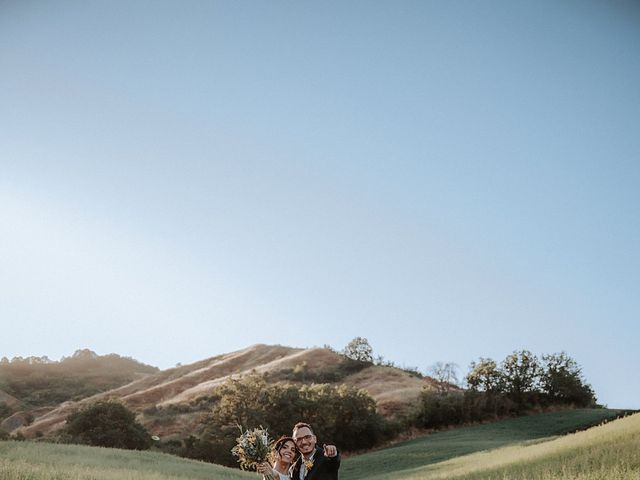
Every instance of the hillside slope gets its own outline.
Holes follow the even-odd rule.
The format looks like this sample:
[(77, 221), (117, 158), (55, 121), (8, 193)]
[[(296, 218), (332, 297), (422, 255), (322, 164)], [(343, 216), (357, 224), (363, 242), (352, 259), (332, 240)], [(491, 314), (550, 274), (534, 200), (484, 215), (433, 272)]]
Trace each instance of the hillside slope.
[(11, 360), (4, 357), (0, 360), (0, 428), (11, 431), (52, 410), (63, 402), (80, 399), (116, 388), (159, 371), (156, 367), (149, 366), (127, 357), (123, 357), (116, 354), (99, 355), (88, 349), (78, 350), (71, 356), (55, 362), (45, 357), (16, 357)]
[[(624, 480), (640, 480), (640, 413), (608, 423), (551, 440), (530, 444), (520, 444), (458, 457), (445, 461), (413, 469), (398, 469), (392, 472), (369, 472), (365, 477), (372, 480), (495, 480)], [(340, 477), (348, 480), (355, 477), (345, 476)]]
[[(211, 395), (214, 388), (234, 376), (256, 373), (265, 375), (271, 382), (284, 381), (295, 383), (327, 382), (340, 383), (366, 390), (376, 401), (380, 412), (385, 415), (395, 415), (407, 409), (418, 397), (423, 388), (432, 388), (434, 382), (428, 378), (421, 378), (396, 368), (362, 364), (352, 371), (345, 369), (345, 358), (331, 350), (323, 348), (302, 349), (258, 344), (242, 350), (217, 356), (188, 365), (159, 372), (115, 389), (75, 402), (66, 402), (54, 409), (37, 415), (32, 424), (20, 430), (29, 437), (39, 432), (46, 434), (63, 426), (67, 416), (78, 408), (101, 399), (117, 399), (139, 414), (139, 420), (154, 434), (165, 437), (193, 432), (203, 410), (199, 410), (198, 400)], [(171, 411), (171, 415), (158, 416), (150, 412)]]
[(190, 460), (155, 452), (141, 452), (74, 445), (64, 445), (28, 442), (0, 442), (0, 479), (5, 480), (143, 480), (206, 480), (215, 479), (228, 480), (257, 479), (256, 474), (211, 464)]
[[(454, 429), (429, 435), (398, 444), (392, 447), (347, 459), (341, 469), (341, 477), (345, 480), (369, 479), (378, 474), (381, 479), (401, 478), (427, 466), (472, 453), (491, 450), (510, 445), (539, 440), (583, 429), (615, 418), (623, 412), (617, 410), (597, 409), (580, 409), (567, 411), (540, 414), (499, 421), (495, 423)], [(410, 478), (424, 478), (419, 476)]]

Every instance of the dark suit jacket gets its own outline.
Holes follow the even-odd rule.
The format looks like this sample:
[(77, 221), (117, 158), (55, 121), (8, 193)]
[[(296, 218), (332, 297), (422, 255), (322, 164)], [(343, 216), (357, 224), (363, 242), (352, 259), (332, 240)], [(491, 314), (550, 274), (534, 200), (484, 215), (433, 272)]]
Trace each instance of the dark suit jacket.
[[(310, 471), (306, 474), (306, 480), (338, 480), (338, 470), (340, 466), (340, 456), (339, 452), (335, 457), (325, 457), (323, 449), (317, 446), (314, 458), (314, 464)], [(299, 475), (302, 462), (302, 455), (294, 464), (292, 468), (292, 480), (299, 480)]]

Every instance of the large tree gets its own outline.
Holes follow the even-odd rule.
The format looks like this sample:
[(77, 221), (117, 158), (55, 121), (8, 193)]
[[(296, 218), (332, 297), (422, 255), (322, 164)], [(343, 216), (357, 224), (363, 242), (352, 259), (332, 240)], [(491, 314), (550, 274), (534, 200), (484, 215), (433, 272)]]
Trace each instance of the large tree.
[(524, 400), (525, 394), (533, 392), (539, 391), (539, 383), (542, 370), (538, 358), (534, 354), (527, 350), (515, 351), (506, 357), (501, 366), (503, 376), (505, 392), (510, 395), (513, 400), (520, 403)]
[(583, 380), (581, 369), (576, 361), (564, 352), (547, 355), (543, 355), (543, 372), (541, 378), (541, 384), (542, 390), (549, 398), (552, 403), (565, 403), (583, 407), (595, 404), (596, 399), (592, 387)]

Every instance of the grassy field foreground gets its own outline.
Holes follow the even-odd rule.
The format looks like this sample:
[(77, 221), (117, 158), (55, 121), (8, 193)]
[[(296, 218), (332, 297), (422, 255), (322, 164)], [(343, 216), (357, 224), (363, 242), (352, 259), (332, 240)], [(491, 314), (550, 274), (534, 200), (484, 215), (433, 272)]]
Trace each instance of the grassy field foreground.
[(453, 429), (436, 433), (398, 444), (396, 446), (351, 458), (345, 461), (341, 469), (341, 479), (348, 480), (370, 479), (375, 475), (387, 475), (379, 478), (401, 478), (407, 470), (422, 467), (476, 452), (495, 449), (525, 442), (539, 441), (589, 427), (620, 416), (621, 411), (608, 409), (578, 409), (540, 414), (498, 421), (494, 423)]
[(640, 480), (640, 413), (597, 427), (542, 442), (520, 444), (458, 457), (429, 465), (407, 470), (368, 475), (368, 478), (378, 480), (396, 479), (403, 480), (439, 480), (443, 479), (466, 480)]
[(170, 455), (154, 452), (141, 452), (81, 446), (26, 442), (0, 442), (0, 480), (186, 480), (205, 480), (219, 479), (228, 480), (257, 479), (256, 474), (244, 472), (211, 464), (184, 459)]

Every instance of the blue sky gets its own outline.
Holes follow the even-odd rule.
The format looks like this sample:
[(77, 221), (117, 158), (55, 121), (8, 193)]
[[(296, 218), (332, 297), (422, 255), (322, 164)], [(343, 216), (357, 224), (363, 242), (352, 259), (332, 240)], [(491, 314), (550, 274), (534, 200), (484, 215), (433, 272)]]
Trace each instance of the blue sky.
[(37, 2), (0, 2), (0, 279), (0, 355), (68, 355), (79, 347), (131, 356), (164, 368), (260, 343), (341, 348), (356, 335), (368, 338), (376, 353), (401, 365), (424, 369), (437, 361), (456, 361), (464, 375), (470, 362), (481, 356), (501, 360), (513, 350), (526, 348), (538, 354), (566, 351), (578, 361), (602, 402), (615, 407), (640, 407), (637, 377), (640, 293), (640, 54), (640, 8), (636, 2), (567, 1), (563, 2), (240, 2), (93, 1)]

